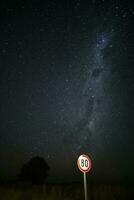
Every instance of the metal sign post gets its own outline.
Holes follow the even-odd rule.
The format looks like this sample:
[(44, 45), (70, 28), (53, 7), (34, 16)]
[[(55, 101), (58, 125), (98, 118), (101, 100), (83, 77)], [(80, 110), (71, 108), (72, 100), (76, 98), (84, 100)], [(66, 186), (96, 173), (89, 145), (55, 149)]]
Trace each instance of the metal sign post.
[(85, 172), (83, 173), (84, 177), (84, 187), (85, 199), (85, 200), (89, 199), (87, 197), (87, 184), (86, 177), (86, 173)]
[(84, 188), (85, 200), (87, 200), (88, 196), (87, 198), (87, 186), (86, 173), (90, 171), (91, 167), (91, 159), (86, 155), (84, 154), (80, 156), (79, 157), (77, 161), (77, 164), (80, 171), (83, 172), (84, 184)]

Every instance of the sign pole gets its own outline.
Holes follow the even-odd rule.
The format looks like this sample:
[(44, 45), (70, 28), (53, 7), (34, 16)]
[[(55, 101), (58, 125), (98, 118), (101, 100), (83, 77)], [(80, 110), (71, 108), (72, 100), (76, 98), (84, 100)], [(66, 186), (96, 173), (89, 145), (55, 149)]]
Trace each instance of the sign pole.
[(84, 179), (84, 190), (85, 196), (85, 200), (87, 200), (87, 186), (86, 173), (84, 171), (83, 175)]
[(92, 166), (90, 157), (84, 154), (83, 154), (81, 155), (80, 155), (77, 161), (77, 164), (80, 171), (83, 172), (84, 184), (84, 190), (85, 196), (85, 200), (87, 200), (88, 196), (87, 195), (87, 186), (86, 173), (87, 173), (91, 170), (91, 166)]

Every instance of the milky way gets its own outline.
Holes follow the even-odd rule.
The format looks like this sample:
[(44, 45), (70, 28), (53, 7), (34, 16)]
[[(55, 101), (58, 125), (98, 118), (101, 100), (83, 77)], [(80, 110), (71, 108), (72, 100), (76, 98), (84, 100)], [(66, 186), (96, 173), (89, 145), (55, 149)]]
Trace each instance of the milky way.
[[(109, 101), (107, 104), (108, 98), (104, 88), (106, 87), (104, 82), (108, 78), (110, 78), (110, 73), (111, 67), (109, 63), (109, 67), (105, 65), (105, 59), (103, 58), (104, 50), (110, 46), (112, 42), (111, 35), (110, 33), (99, 33), (101, 34), (97, 34), (96, 41), (91, 50), (93, 52), (94, 56), (93, 61), (92, 59), (92, 64), (89, 65), (89, 71), (86, 72), (89, 74), (87, 78), (86, 83), (83, 89), (83, 95), (85, 99), (85, 112), (83, 116), (83, 119), (79, 122), (78, 122), (76, 131), (75, 135), (77, 136), (76, 142), (76, 146), (73, 150), (74, 152), (85, 151), (92, 153), (96, 153), (98, 146), (102, 148), (103, 143), (101, 139), (100, 139), (102, 132), (100, 129), (103, 130), (104, 122), (105, 120), (103, 115), (107, 116), (108, 117), (110, 110), (110, 104), (108, 107)], [(98, 151), (100, 150), (99, 148)]]

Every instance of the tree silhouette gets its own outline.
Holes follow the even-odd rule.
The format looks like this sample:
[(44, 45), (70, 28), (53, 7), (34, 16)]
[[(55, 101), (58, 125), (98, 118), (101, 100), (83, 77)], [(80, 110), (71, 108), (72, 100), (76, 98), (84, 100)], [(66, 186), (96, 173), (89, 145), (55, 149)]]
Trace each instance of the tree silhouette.
[(25, 164), (22, 166), (19, 176), (19, 180), (26, 182), (29, 182), (33, 184), (43, 184), (48, 175), (48, 170), (49, 172), (50, 168), (47, 164), (45, 160), (41, 157), (35, 156), (37, 157), (34, 157)]

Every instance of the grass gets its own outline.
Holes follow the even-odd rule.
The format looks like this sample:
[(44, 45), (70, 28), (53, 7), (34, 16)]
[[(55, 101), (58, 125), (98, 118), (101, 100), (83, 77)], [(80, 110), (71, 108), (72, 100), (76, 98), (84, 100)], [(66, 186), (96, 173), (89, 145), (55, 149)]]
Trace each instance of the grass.
[[(22, 185), (9, 187), (5, 186), (1, 186), (0, 189), (0, 200), (84, 200), (84, 198), (83, 185), (77, 184), (71, 184), (69, 185), (52, 185), (34, 186)], [(133, 190), (133, 188), (129, 188), (121, 186), (113, 185), (115, 186), (107, 185), (93, 185), (89, 187), (88, 188), (88, 200), (130, 200), (128, 199), (132, 200), (134, 195)]]

